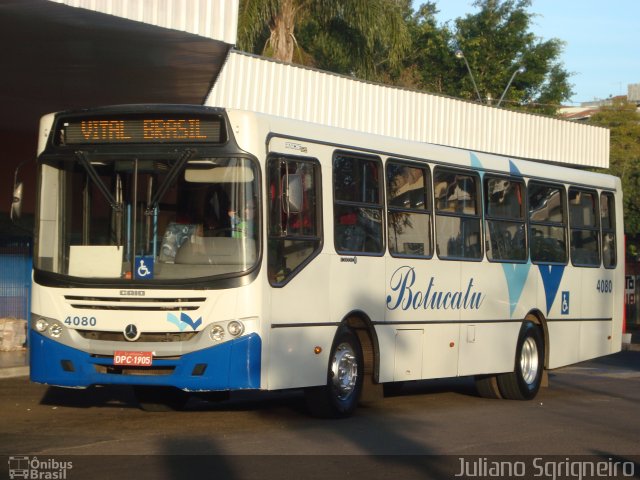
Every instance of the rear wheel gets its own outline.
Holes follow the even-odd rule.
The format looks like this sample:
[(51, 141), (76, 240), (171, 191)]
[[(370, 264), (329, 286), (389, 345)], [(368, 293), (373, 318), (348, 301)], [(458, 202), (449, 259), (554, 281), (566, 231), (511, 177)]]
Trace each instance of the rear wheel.
[(327, 382), (324, 386), (307, 388), (305, 392), (308, 408), (314, 416), (333, 418), (342, 418), (351, 415), (357, 406), (362, 389), (363, 379), (363, 357), (360, 343), (356, 335), (346, 327), (342, 327), (336, 335), (332, 347), (328, 369)]
[(525, 321), (521, 328), (516, 350), (516, 355), (514, 371), (506, 374), (497, 375), (497, 381), (499, 390), (503, 398), (517, 400), (529, 400), (535, 397), (540, 387), (543, 375), (544, 363), (544, 343), (541, 330), (537, 325), (530, 321)]
[(479, 375), (474, 378), (477, 392), (482, 398), (499, 399), (503, 397), (500, 393), (497, 381), (496, 375)]

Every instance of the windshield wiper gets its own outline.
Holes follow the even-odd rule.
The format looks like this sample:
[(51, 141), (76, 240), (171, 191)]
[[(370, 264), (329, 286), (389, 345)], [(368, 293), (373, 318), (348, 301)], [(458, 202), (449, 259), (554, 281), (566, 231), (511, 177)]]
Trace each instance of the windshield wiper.
[(146, 208), (145, 213), (146, 216), (152, 215), (160, 200), (173, 183), (187, 161), (195, 154), (195, 150), (191, 149), (186, 149), (171, 168), (165, 178), (163, 182), (159, 185), (158, 189), (154, 194)]
[(76, 157), (83, 166), (91, 179), (96, 185), (98, 189), (107, 201), (113, 210), (117, 212), (122, 212), (123, 208), (123, 204), (117, 201), (101, 179), (93, 166), (88, 159), (85, 152), (80, 150), (75, 152)]

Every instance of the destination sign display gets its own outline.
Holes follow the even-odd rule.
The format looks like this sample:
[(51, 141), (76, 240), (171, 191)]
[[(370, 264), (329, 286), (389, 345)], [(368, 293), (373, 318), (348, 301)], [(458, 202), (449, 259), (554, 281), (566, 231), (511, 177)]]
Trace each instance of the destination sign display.
[(182, 117), (154, 117), (146, 118), (142, 117), (122, 118), (95, 118), (66, 121), (61, 125), (59, 139), (61, 145), (98, 144), (155, 143), (224, 143), (222, 123), (222, 118), (209, 117), (201, 118), (184, 116)]

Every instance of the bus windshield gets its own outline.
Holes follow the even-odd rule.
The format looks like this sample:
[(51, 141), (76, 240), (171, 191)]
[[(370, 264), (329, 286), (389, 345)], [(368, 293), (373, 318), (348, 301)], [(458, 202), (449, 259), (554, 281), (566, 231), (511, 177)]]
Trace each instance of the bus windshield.
[(41, 271), (88, 279), (114, 279), (142, 281), (183, 280), (242, 273), (252, 268), (258, 257), (259, 205), (257, 191), (258, 174), (256, 164), (247, 158), (221, 158), (197, 157), (192, 150), (185, 150), (155, 157), (108, 158), (80, 151), (68, 156), (43, 161), (40, 167), (40, 198), (36, 223), (37, 237), (34, 266)]

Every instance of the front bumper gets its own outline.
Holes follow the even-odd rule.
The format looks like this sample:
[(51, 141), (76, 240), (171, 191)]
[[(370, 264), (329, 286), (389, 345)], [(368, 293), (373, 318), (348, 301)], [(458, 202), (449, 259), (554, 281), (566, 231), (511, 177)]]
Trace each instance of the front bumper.
[[(153, 367), (132, 369), (113, 367), (113, 357), (97, 356), (63, 345), (32, 330), (30, 338), (30, 363), (31, 381), (58, 386), (81, 388), (97, 385), (142, 385), (171, 386), (188, 391), (214, 391), (252, 389), (260, 389), (261, 357), (261, 338), (255, 333), (211, 347), (188, 353), (174, 359), (153, 358)], [(127, 345), (129, 350), (135, 351), (134, 345)]]

